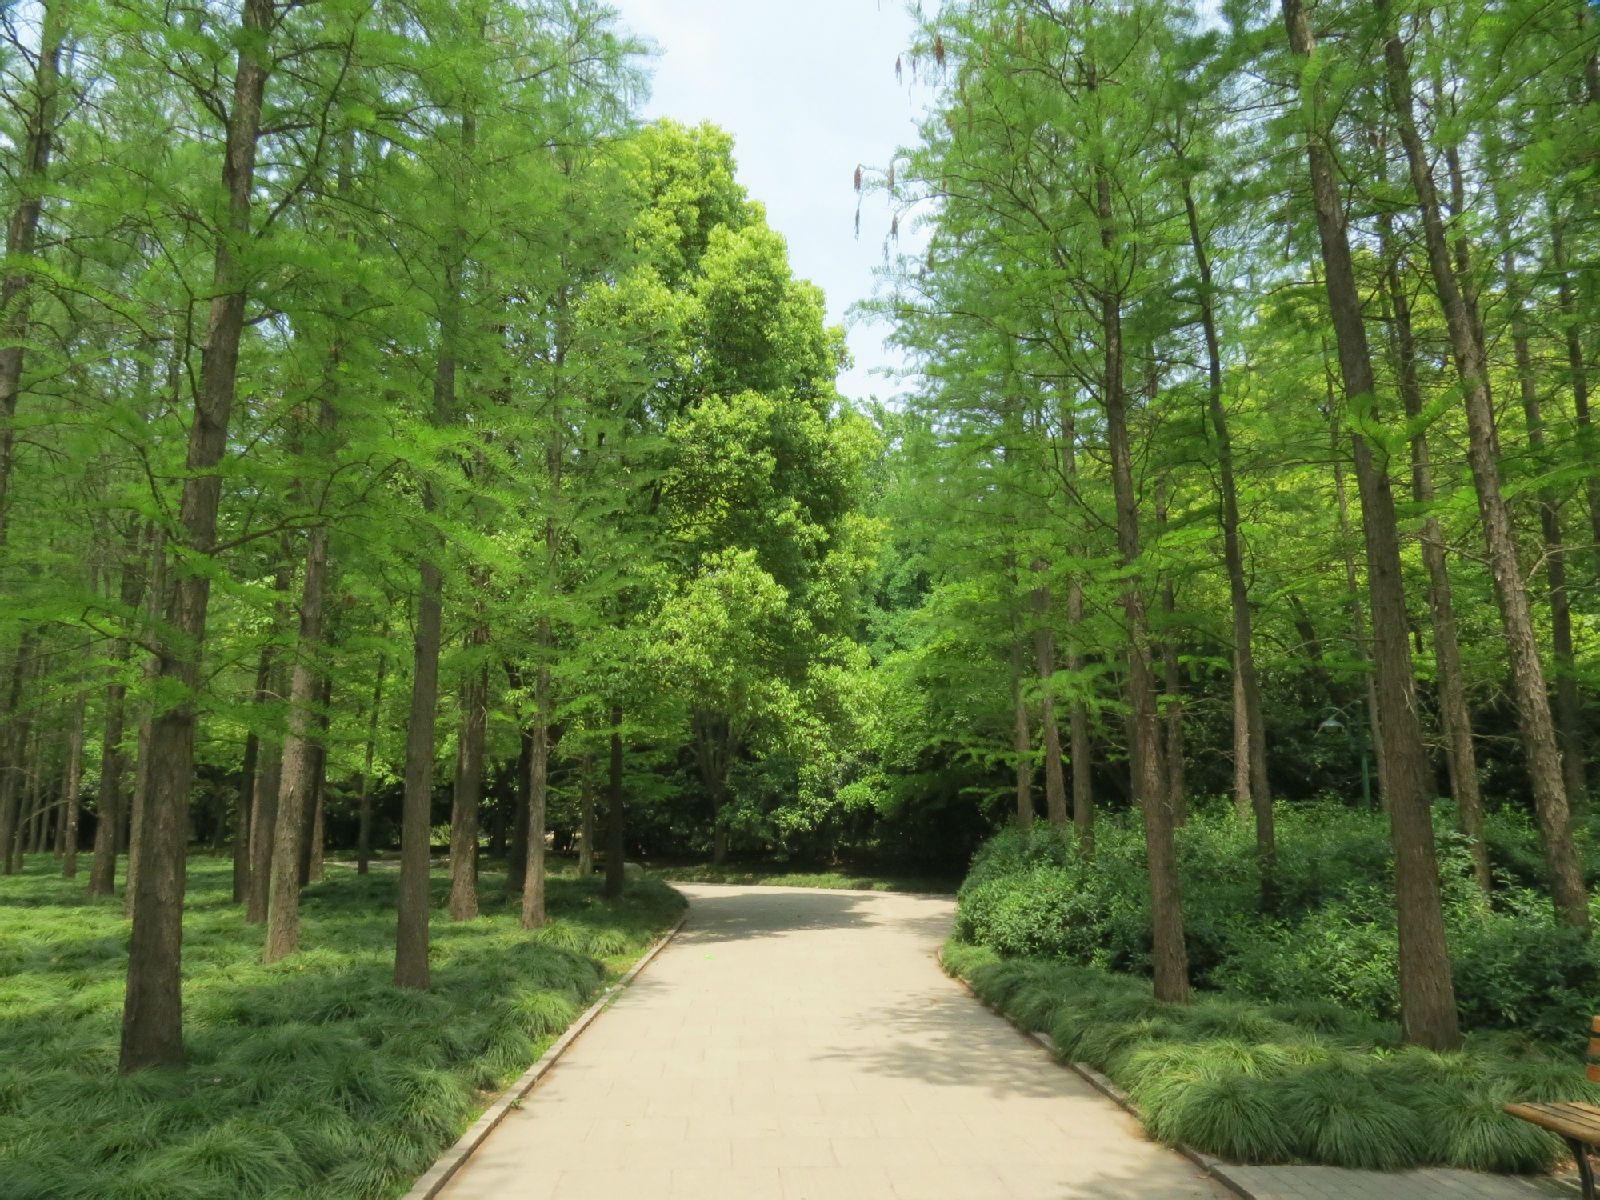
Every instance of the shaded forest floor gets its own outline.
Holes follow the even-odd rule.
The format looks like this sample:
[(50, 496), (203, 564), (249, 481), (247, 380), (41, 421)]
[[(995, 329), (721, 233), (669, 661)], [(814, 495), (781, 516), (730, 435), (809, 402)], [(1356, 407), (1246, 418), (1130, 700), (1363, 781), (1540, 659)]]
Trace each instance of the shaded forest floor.
[[(432, 989), (417, 993), (391, 985), (395, 876), (336, 871), (303, 893), (302, 953), (267, 968), (258, 963), (262, 934), (230, 900), (230, 862), (203, 857), (191, 860), (185, 927), (185, 1021), (190, 1064), (185, 1072), (115, 1073), (128, 934), (120, 898), (89, 901), (83, 878), (66, 882), (48, 855), (30, 859), (21, 875), (0, 879), (0, 1194), (14, 1200), (384, 1197), (399, 1194), (459, 1133), (493, 1093), (527, 1067), (603, 987), (682, 912), (683, 899), (659, 881), (632, 884), (619, 902), (606, 903), (596, 881), (550, 880), (550, 925), (532, 934), (522, 931), (497, 875), (481, 880), (482, 918), (459, 924), (433, 917)], [(435, 874), (434, 899), (442, 906), (449, 880)]]

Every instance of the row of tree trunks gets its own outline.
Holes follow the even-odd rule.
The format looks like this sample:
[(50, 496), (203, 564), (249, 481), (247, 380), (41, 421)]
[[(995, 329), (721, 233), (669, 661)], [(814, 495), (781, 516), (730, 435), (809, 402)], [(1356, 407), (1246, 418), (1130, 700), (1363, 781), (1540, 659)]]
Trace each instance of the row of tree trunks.
[[(1430, 511), (1422, 531), (1422, 555), (1428, 578), (1428, 596), (1433, 626), (1437, 687), (1448, 774), (1462, 833), (1468, 838), (1475, 880), (1486, 893), (1492, 884), (1486, 843), (1483, 837), (1483, 811), (1472, 732), (1443, 532), (1438, 517)], [(1431, 509), (1434, 497), (1428, 442), (1421, 424), (1422, 396), (1416, 369), (1416, 353), (1409, 298), (1402, 282), (1399, 260), (1385, 249), (1386, 283), (1394, 330), (1393, 343), (1394, 368), (1407, 419), (1417, 424), (1411, 443), (1413, 499), (1423, 508)], [(1385, 222), (1385, 243), (1389, 232)]]
[(1510, 507), (1502, 491), (1499, 442), (1481, 334), (1452, 263), (1428, 153), (1416, 124), (1409, 64), (1389, 0), (1374, 0), (1376, 11), (1389, 27), (1384, 48), (1388, 97), (1406, 155), (1436, 295), (1444, 312), (1456, 372), (1464, 392), (1469, 435), (1468, 456), (1511, 669), (1511, 684), (1557, 912), (1562, 921), (1587, 933), (1589, 926), (1588, 902), (1571, 834), (1567, 792), (1545, 678), (1519, 558)]

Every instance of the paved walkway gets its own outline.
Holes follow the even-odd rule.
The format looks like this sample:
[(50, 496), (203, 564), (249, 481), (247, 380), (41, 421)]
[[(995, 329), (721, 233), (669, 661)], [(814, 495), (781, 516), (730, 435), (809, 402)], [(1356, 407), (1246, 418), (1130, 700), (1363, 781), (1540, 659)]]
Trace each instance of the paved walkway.
[(946, 899), (855, 892), (683, 885), (692, 903), (688, 926), (486, 1142), (442, 1194), (450, 1200), (652, 1200), (659, 1197), (753, 1200), (1043, 1200), (1218, 1200), (1226, 1194), (1181, 1157), (1144, 1139), (1136, 1123), (947, 980), (932, 957), (949, 931), (953, 905)]
[[(932, 957), (951, 927), (952, 903), (946, 899), (870, 893), (682, 885), (692, 904), (688, 925), (489, 1138), (441, 1194), (447, 1200), (652, 1200), (669, 1197), (751, 1200), (1218, 1200), (1230, 1194), (1176, 1153), (1148, 1141), (1135, 1121), (946, 979)], [(1522, 1183), (1460, 1173), (1377, 1176), (1289, 1167), (1261, 1173), (1260, 1198), (1521, 1200), (1535, 1194)]]

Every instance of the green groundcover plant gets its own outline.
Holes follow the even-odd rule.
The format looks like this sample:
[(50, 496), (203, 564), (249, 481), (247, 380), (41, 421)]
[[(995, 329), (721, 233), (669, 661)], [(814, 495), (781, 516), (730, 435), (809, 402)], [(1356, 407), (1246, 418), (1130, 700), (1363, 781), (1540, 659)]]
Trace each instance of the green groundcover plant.
[(1281, 813), (1279, 861), (1266, 907), (1247, 826), (1224, 813), (1199, 814), (1180, 835), (1180, 858), (1197, 999), (1186, 1007), (1157, 1003), (1147, 980), (1149, 941), (1137, 832), (1116, 820), (1104, 823), (1093, 862), (1080, 859), (1065, 837), (1047, 828), (1001, 833), (981, 850), (961, 891), (956, 936), (944, 949), (945, 967), (1021, 1026), (1050, 1034), (1059, 1056), (1098, 1068), (1129, 1093), (1153, 1135), (1238, 1161), (1265, 1163), (1300, 1161), (1385, 1170), (1433, 1164), (1507, 1172), (1546, 1170), (1564, 1155), (1560, 1141), (1500, 1111), (1512, 1100), (1598, 1099), (1573, 1051), (1600, 996), (1595, 952), (1555, 924), (1522, 870), (1529, 830), (1503, 821), (1491, 832), (1499, 885), (1488, 900), (1471, 885), (1464, 849), (1441, 836), (1457, 993), (1468, 1038), (1460, 1052), (1440, 1054), (1401, 1045), (1395, 1023), (1395, 942), (1382, 817), (1332, 805)]
[[(190, 1061), (185, 1071), (115, 1072), (127, 934), (120, 901), (88, 901), (79, 883), (61, 880), (47, 856), (0, 883), (0, 1195), (10, 1200), (182, 1200), (379, 1198), (397, 1195), (455, 1139), (492, 1094), (526, 1068), (612, 978), (681, 913), (683, 899), (656, 880), (633, 884), (616, 903), (602, 900), (597, 882), (562, 878), (550, 882), (551, 924), (531, 934), (518, 928), (516, 905), (487, 901), (482, 919), (460, 923), (434, 919), (433, 987), (425, 993), (391, 986), (394, 873), (378, 871), (364, 877), (339, 867), (303, 894), (304, 952), (267, 968), (259, 964), (261, 934), (230, 901), (230, 865), (218, 859), (191, 862), (185, 928), (185, 993)], [(442, 903), (449, 880), (435, 878), (435, 901)], [(488, 876), (482, 894), (499, 896), (499, 881)]]

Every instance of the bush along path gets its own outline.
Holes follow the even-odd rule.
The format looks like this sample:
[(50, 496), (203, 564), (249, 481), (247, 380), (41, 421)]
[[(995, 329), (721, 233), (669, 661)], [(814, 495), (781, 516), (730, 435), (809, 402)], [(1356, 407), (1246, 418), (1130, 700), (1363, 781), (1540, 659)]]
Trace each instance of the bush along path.
[[(1307, 1163), (1388, 1171), (1431, 1165), (1510, 1173), (1546, 1172), (1567, 1157), (1559, 1140), (1500, 1111), (1511, 1100), (1600, 1100), (1600, 1090), (1588, 1084), (1570, 1043), (1587, 1022), (1563, 1021), (1565, 1009), (1584, 1000), (1551, 981), (1545, 996), (1514, 998), (1505, 989), (1541, 976), (1528, 963), (1562, 935), (1544, 918), (1489, 908), (1465, 886), (1453, 903), (1459, 978), (1483, 982), (1460, 993), (1470, 1028), (1461, 1049), (1442, 1053), (1404, 1044), (1392, 1019), (1392, 993), (1367, 982), (1393, 979), (1393, 946), (1359, 918), (1363, 882), (1382, 875), (1361, 865), (1374, 851), (1364, 815), (1323, 814), (1318, 863), (1286, 871), (1274, 914), (1262, 915), (1251, 900), (1254, 881), (1223, 820), (1195, 819), (1179, 838), (1185, 887), (1213, 912), (1232, 914), (1193, 940), (1195, 973), (1206, 986), (1184, 1005), (1159, 1002), (1141, 972), (1138, 903), (1117, 865), (1137, 849), (1133, 838), (1107, 827), (1091, 866), (1053, 831), (1008, 831), (981, 851), (960, 894), (956, 937), (943, 950), (945, 968), (1024, 1029), (1048, 1035), (1059, 1058), (1098, 1070), (1126, 1094), (1153, 1136), (1240, 1164)], [(1497, 973), (1481, 966), (1510, 945), (1508, 931), (1523, 937)], [(1593, 959), (1579, 951), (1568, 973), (1593, 971)]]
[[(120, 902), (87, 900), (76, 884), (52, 876), (53, 863), (42, 860), (0, 883), (0, 1102), (0, 1195), (10, 1200), (105, 1200), (146, 1197), (168, 1200), (376, 1200), (397, 1195), (454, 1140), (497, 1091), (514, 1078), (683, 911), (682, 897), (654, 880), (631, 885), (617, 901), (604, 901), (598, 883), (557, 877), (549, 882), (550, 923), (533, 933), (519, 928), (516, 906), (485, 902), (483, 917), (466, 923), (442, 920), (448, 879), (435, 879), (432, 988), (422, 992), (392, 985), (393, 876), (335, 874), (303, 895), (304, 951), (272, 966), (260, 966), (260, 934), (230, 902), (231, 865), (218, 859), (191, 862), (187, 899), (185, 999), (192, 1017), (188, 1069), (116, 1074), (118, 1020), (127, 940)], [(489, 875), (482, 896), (499, 896), (499, 880)]]

